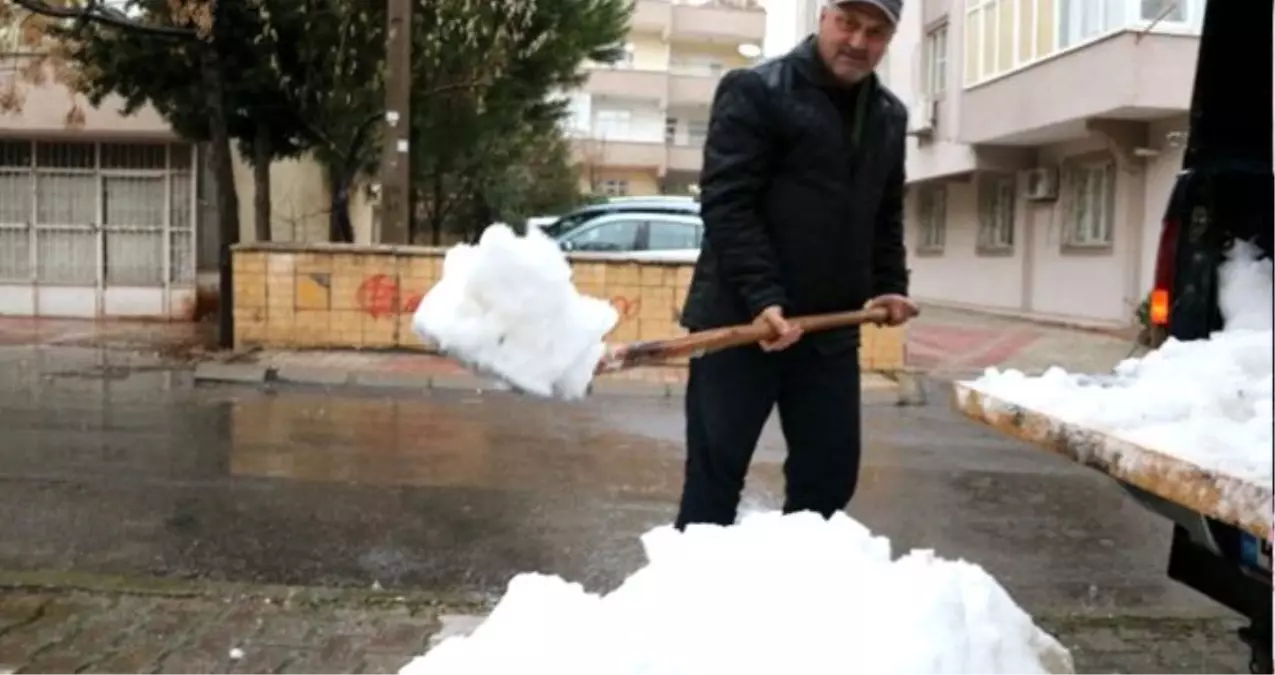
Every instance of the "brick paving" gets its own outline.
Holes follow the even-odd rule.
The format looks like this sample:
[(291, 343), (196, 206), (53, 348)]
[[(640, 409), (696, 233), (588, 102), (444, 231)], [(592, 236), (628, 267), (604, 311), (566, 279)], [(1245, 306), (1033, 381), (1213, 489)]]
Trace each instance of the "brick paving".
[(439, 614), (450, 610), (434, 601), (377, 594), (328, 596), (305, 589), (239, 590), (221, 592), (194, 582), (194, 592), (109, 591), (48, 588), (8, 588), (0, 596), (0, 672), (202, 673), (209, 672), (281, 673), (392, 673), (427, 648), (440, 627)]
[(927, 307), (919, 317), (908, 326), (907, 363), (910, 368), (941, 377), (963, 377), (976, 374), (990, 366), (1019, 369), (1031, 373), (1038, 373), (1055, 364), (1074, 372), (1107, 372), (1124, 358), (1142, 353), (1128, 336), (1089, 330), (1053, 326), (1022, 320), (939, 307)]
[[(194, 581), (195, 593), (41, 588), (9, 588), (0, 595), (0, 672), (35, 673), (99, 672), (104, 673), (393, 673), (446, 634), (463, 633), (475, 626), (482, 610), (473, 607), (451, 608), (437, 602), (375, 594), (322, 597), (304, 589), (268, 592), (245, 589), (221, 594)], [(1247, 673), (1247, 654), (1234, 635), (1237, 622), (1219, 618), (1045, 617), (1036, 620), (1072, 650), (1077, 672), (1162, 673)]]

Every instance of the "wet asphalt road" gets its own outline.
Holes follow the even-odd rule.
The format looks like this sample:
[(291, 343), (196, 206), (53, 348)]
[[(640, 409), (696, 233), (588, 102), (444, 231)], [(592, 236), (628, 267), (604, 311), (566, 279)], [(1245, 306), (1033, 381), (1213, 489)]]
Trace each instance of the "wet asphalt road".
[[(638, 535), (673, 516), (681, 481), (681, 401), (634, 397), (596, 398), (572, 404), (537, 401), (504, 393), (436, 392), (424, 395), (370, 391), (193, 386), (188, 372), (169, 370), (123, 354), (90, 350), (0, 347), (0, 569), (68, 571), (294, 584), (414, 586), (498, 595), (512, 574), (534, 570), (558, 573), (598, 590), (612, 587), (642, 562)], [(1222, 615), (1222, 610), (1164, 578), (1169, 526), (1138, 507), (1105, 478), (1042, 452), (1003, 439), (955, 416), (938, 395), (920, 408), (870, 407), (866, 412), (864, 474), (850, 513), (903, 549), (921, 546), (983, 564), (1034, 614)], [(746, 507), (775, 508), (782, 502), (782, 441), (774, 424), (764, 438), (745, 499)]]

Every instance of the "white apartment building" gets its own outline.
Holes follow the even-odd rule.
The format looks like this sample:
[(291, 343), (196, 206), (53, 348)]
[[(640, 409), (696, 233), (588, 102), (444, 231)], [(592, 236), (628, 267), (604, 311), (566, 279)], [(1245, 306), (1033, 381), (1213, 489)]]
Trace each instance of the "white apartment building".
[(702, 163), (702, 150), (712, 98), (721, 75), (733, 68), (750, 64), (759, 54), (765, 34), (765, 12), (753, 0), (637, 0), (624, 61), (613, 65), (591, 64), (587, 85), (570, 95), (572, 112), (569, 122), (584, 189), (607, 195), (685, 194), (694, 190)]
[(911, 107), (908, 170), (907, 218), (913, 294), (923, 301), (1088, 325), (1127, 325), (1151, 285), (1160, 222), (1181, 158), (1205, 0), (907, 0), (898, 33), (880, 72), (886, 82)]

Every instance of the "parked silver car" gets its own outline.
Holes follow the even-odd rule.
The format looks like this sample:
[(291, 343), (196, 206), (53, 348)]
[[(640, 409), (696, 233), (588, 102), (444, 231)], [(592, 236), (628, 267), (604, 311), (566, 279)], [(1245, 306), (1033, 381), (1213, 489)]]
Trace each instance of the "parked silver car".
[(622, 212), (596, 217), (556, 238), (562, 250), (572, 252), (600, 252), (629, 254), (638, 258), (693, 258), (698, 255), (703, 235), (703, 223), (699, 215), (668, 213)]

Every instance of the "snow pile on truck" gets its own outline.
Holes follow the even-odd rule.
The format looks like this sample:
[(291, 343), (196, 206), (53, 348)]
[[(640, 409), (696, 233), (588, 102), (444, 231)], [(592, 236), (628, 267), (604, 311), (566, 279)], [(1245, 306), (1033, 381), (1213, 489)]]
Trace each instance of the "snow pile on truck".
[(515, 576), (497, 607), (471, 636), (449, 638), (399, 671), (415, 675), (515, 673), (565, 675), (730, 675), (905, 673), (1073, 673), (1072, 656), (1054, 638), (1042, 631), (985, 570), (969, 562), (944, 560), (925, 550), (892, 559), (891, 544), (840, 512), (828, 521), (813, 513), (786, 515), (771, 512), (746, 515), (733, 527), (694, 525), (681, 534), (669, 526), (653, 529), (641, 538), (649, 562), (608, 595), (597, 595), (559, 577), (539, 573)]
[(1225, 326), (1208, 339), (1185, 342), (1170, 339), (1149, 355), (1122, 361), (1111, 376), (1097, 377), (1068, 373), (1057, 366), (1034, 378), (1014, 370), (999, 371), (993, 367), (971, 384), (973, 388), (999, 399), (1169, 454), (1201, 468), (1268, 487), (1272, 486), (1272, 260), (1259, 260), (1257, 247), (1238, 240), (1219, 269), (1219, 303)]

